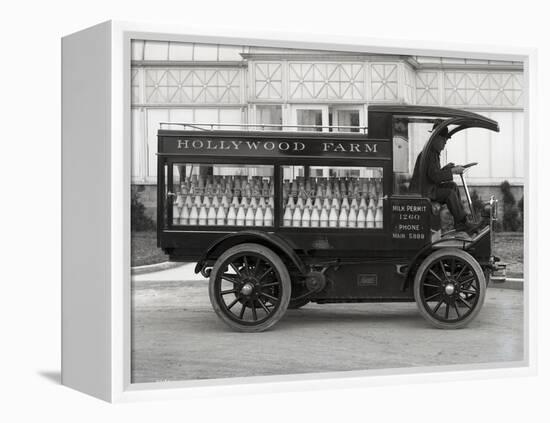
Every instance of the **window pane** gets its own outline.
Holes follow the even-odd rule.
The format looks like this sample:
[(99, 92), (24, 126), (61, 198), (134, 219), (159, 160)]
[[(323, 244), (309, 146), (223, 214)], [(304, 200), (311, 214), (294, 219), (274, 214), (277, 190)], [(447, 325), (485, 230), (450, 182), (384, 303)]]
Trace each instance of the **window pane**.
[(173, 205), (173, 224), (191, 226), (273, 226), (273, 166), (225, 164), (221, 165), (195, 164), (175, 164), (173, 171), (173, 191), (176, 195)]
[(298, 128), (298, 130), (303, 131), (322, 131), (322, 127), (315, 128), (315, 126), (322, 126), (322, 110), (309, 110), (299, 109), (296, 110), (297, 116), (297, 125), (302, 126), (310, 126), (305, 128)]
[(409, 187), (412, 174), (410, 168), (408, 122), (406, 119), (394, 118), (393, 147), (393, 161), (394, 183), (394, 194), (404, 194), (409, 191)]
[[(241, 109), (231, 109), (220, 109), (219, 114), (220, 124), (240, 124), (243, 122), (242, 111)], [(242, 130), (242, 126), (223, 126), (222, 129), (229, 130)]]
[(279, 125), (275, 127), (270, 127), (266, 129), (273, 130), (281, 130), (282, 120), (282, 106), (256, 106), (256, 124), (273, 125)]
[(338, 126), (353, 126), (357, 128), (339, 128), (339, 132), (359, 132), (359, 127), (360, 123), (359, 112), (358, 110), (339, 110), (338, 113)]
[(380, 167), (330, 167), (310, 166), (309, 171), (309, 176), (305, 177), (304, 166), (282, 166), (283, 183), (282, 188), (282, 203), (283, 216), (281, 224), (286, 227), (316, 227), (365, 228), (374, 229), (383, 227), (383, 188), (382, 179), (384, 170)]
[(394, 183), (394, 194), (402, 194), (413, 193), (418, 194), (418, 187), (411, 187), (412, 174), (416, 163), (424, 146), (430, 137), (433, 124), (434, 118), (408, 116), (393, 119), (393, 161)]

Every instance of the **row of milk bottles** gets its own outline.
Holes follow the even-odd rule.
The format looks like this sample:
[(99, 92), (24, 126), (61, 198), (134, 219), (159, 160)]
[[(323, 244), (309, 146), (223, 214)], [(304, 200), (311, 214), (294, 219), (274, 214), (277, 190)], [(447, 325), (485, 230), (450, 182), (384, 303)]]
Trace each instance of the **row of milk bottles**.
[(329, 227), (352, 228), (383, 228), (383, 199), (382, 184), (379, 178), (362, 179), (354, 178), (334, 178), (327, 181), (321, 180), (317, 182), (312, 182), (308, 179), (304, 182), (303, 178), (298, 178), (291, 183), (286, 180), (283, 185), (283, 197), (286, 203), (283, 219), (283, 226), (302, 227)]
[(246, 226), (273, 226), (273, 211), (274, 205), (272, 181), (257, 177), (248, 178), (244, 176), (220, 176), (198, 177), (194, 175), (182, 182), (173, 207), (173, 224), (187, 225)]
[(311, 198), (329, 198), (327, 199), (337, 198), (341, 199), (345, 196), (349, 197), (364, 198), (374, 198), (383, 196), (382, 189), (382, 178), (356, 178), (352, 177), (342, 178), (306, 178), (298, 176), (294, 181), (285, 180), (283, 184), (283, 199), (286, 200), (289, 196), (296, 197), (300, 197), (304, 199)]
[(181, 182), (180, 191), (181, 195), (205, 195), (211, 197), (224, 195), (228, 197), (238, 196), (239, 197), (268, 197), (274, 195), (274, 188), (270, 177), (254, 176), (250, 177), (244, 176), (227, 176), (215, 175), (203, 176), (194, 175), (186, 178)]

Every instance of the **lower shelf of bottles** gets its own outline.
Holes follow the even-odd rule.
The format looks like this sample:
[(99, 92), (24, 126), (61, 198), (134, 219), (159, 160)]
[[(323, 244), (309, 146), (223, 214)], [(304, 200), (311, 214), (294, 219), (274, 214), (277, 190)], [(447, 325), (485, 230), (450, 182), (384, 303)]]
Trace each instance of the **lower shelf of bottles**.
[(173, 209), (173, 224), (177, 225), (222, 226), (273, 226), (273, 197), (254, 197), (250, 198), (246, 197), (239, 198), (235, 196), (230, 203), (225, 195), (220, 199), (216, 196), (211, 198), (208, 196), (187, 196), (185, 201), (179, 194)]
[(320, 209), (316, 207), (310, 209), (305, 206), (303, 210), (297, 207), (293, 210), (286, 208), (282, 226), (287, 227), (318, 227), (341, 228), (365, 228), (370, 229), (383, 228), (383, 209), (381, 208), (374, 210), (370, 208), (365, 209), (348, 208), (350, 209), (343, 208), (338, 211), (334, 206), (330, 209), (324, 208)]
[[(219, 198), (215, 196), (189, 196), (178, 195), (173, 207), (173, 224), (185, 226), (241, 226), (272, 227), (274, 223), (274, 197), (234, 197), (230, 202), (226, 196)], [(376, 206), (373, 196), (367, 204), (366, 199), (353, 199), (350, 204), (347, 198), (321, 201), (320, 197), (313, 201), (290, 197), (284, 209), (281, 225), (285, 227), (300, 227), (355, 228), (378, 229), (383, 227), (383, 204), (381, 199)]]

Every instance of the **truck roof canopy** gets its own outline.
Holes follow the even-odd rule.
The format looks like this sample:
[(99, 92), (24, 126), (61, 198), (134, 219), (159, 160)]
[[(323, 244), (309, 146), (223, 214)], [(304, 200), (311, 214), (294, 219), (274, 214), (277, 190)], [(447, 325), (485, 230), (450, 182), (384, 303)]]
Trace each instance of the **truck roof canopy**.
[(483, 127), (498, 132), (499, 128), (497, 122), (491, 119), (476, 113), (458, 109), (443, 107), (404, 105), (373, 104), (368, 106), (369, 113), (373, 112), (382, 113), (386, 113), (396, 115), (432, 116), (436, 117), (451, 118), (461, 118), (483, 123)]

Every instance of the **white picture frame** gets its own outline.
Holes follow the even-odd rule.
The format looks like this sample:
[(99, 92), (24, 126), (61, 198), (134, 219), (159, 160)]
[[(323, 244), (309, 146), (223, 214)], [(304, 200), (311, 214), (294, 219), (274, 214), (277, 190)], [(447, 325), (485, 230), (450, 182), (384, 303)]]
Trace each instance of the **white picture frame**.
[[(110, 21), (62, 38), (62, 63), (63, 206), (62, 325), (62, 384), (110, 402), (192, 397), (216, 394), (254, 393), (412, 383), (423, 381), (461, 380), (533, 374), (536, 367), (534, 328), (537, 274), (530, 251), (536, 242), (532, 228), (537, 207), (534, 150), (535, 141), (531, 137), (534, 113), (527, 113), (524, 138), (531, 140), (525, 148), (525, 191), (527, 215), (525, 253), (526, 258), (524, 299), (525, 313), (524, 344), (525, 358), (523, 362), (429, 368), (396, 369), (208, 380), (130, 384), (130, 170), (131, 166), (130, 113), (130, 43), (133, 39), (238, 44), (378, 53), (408, 54), (523, 61), (526, 86), (526, 111), (533, 112), (534, 104), (536, 56), (533, 49), (454, 45), (431, 42), (418, 49), (414, 42), (364, 39), (331, 39), (326, 37), (285, 34), (239, 34), (183, 32), (179, 26), (142, 24)], [(80, 274), (85, 265), (89, 270), (85, 275)]]

